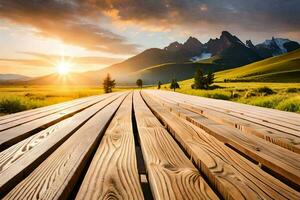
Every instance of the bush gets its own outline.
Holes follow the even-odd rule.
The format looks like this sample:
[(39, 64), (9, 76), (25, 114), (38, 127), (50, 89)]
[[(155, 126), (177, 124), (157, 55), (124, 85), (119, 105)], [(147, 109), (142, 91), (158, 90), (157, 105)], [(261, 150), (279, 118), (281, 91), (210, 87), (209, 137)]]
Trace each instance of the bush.
[(293, 97), (295, 98), (290, 98), (286, 100), (279, 103), (276, 107), (276, 109), (282, 110), (285, 111), (296, 112), (300, 112), (300, 97)]
[(254, 92), (250, 90), (251, 91), (248, 91), (245, 93), (244, 98), (248, 98), (257, 96), (258, 95)]
[(287, 88), (286, 91), (288, 93), (297, 93), (299, 90), (296, 88)]
[(279, 103), (285, 99), (285, 97), (284, 96), (272, 95), (274, 96), (257, 97), (256, 97), (252, 99), (251, 98), (246, 101), (239, 101), (241, 102), (257, 106), (271, 108), (275, 108)]
[(270, 88), (265, 86), (265, 87), (258, 88), (257, 91), (258, 92), (262, 94), (262, 96), (265, 96), (275, 94), (275, 92)]
[(0, 101), (0, 112), (7, 113), (13, 113), (22, 111), (27, 110), (27, 106), (24, 103), (20, 98), (5, 98), (1, 100)]
[(228, 95), (221, 93), (207, 93), (202, 96), (215, 99), (228, 100), (230, 100), (231, 96), (230, 98), (230, 95)]

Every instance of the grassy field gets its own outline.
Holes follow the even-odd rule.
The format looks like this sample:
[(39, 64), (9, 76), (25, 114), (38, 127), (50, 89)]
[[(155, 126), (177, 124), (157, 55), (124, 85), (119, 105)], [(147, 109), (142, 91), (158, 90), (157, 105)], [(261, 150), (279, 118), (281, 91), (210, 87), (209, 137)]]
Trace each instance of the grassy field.
[[(215, 85), (209, 90), (195, 90), (190, 88), (194, 80), (191, 79), (179, 82), (181, 88), (176, 91), (178, 92), (193, 95), (211, 98), (228, 100), (253, 105), (287, 111), (300, 113), (300, 50), (296, 50), (292, 52), (270, 58), (237, 68), (218, 72), (215, 75)], [(168, 84), (162, 86), (162, 89), (170, 90)], [(207, 62), (211, 62), (212, 59), (208, 59)]]
[[(300, 83), (263, 83), (259, 82), (257, 83), (249, 82), (215, 83), (216, 88), (209, 90), (197, 90), (191, 89), (192, 79), (180, 82), (180, 87), (182, 88), (175, 90), (178, 92), (193, 95), (211, 98), (227, 100), (248, 104), (259, 106), (300, 113)], [(0, 115), (8, 114), (58, 103), (82, 97), (94, 95), (103, 94), (102, 88), (98, 87), (88, 87), (70, 86), (66, 87), (48, 86), (0, 86)], [(169, 90), (169, 84), (164, 84), (161, 88), (165, 90)], [(117, 88), (113, 90), (115, 91), (127, 90), (129, 88)], [(271, 89), (270, 91), (263, 88), (266, 86)]]
[[(67, 101), (78, 98), (87, 96), (103, 94), (103, 90), (99, 87), (91, 87), (69, 86), (60, 86), (62, 87), (56, 86), (0, 86), (0, 115), (18, 112), (26, 110), (54, 104), (61, 102)], [(125, 89), (114, 89), (114, 91), (119, 91)]]
[(241, 67), (233, 69), (223, 71), (216, 73), (216, 81), (223, 82), (225, 79), (230, 82), (234, 81), (239, 82), (243, 81), (260, 82), (300, 82), (300, 49), (292, 52), (288, 53), (278, 56), (273, 57)]
[[(300, 83), (272, 83), (250, 82), (221, 83), (217, 83), (214, 85), (217, 89), (205, 90), (199, 90), (191, 89), (191, 84), (193, 84), (193, 80), (191, 79), (179, 83), (181, 88), (176, 90), (176, 92), (193, 95), (226, 100), (253, 105), (287, 111), (300, 113)], [(169, 84), (164, 84), (161, 88), (165, 90), (169, 90)]]

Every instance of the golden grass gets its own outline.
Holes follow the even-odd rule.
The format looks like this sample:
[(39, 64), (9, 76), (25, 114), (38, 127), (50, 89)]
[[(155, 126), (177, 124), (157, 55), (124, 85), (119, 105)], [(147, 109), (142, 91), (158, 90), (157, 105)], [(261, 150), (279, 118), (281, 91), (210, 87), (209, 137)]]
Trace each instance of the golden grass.
[[(300, 113), (300, 83), (279, 83), (245, 82), (223, 83), (216, 83), (215, 85), (221, 87), (216, 89), (210, 90), (196, 90), (191, 88), (193, 81), (192, 79), (184, 81), (178, 83), (181, 88), (176, 90), (176, 92), (192, 95), (218, 99), (228, 100), (246, 104), (282, 110), (287, 111)], [(260, 92), (259, 88), (267, 87), (274, 91), (274, 94), (265, 94), (264, 92)], [(166, 90), (170, 90), (170, 84), (161, 85), (161, 89)]]
[[(62, 87), (56, 86), (0, 86), (0, 115), (22, 111), (50, 105), (78, 98), (95, 95), (99, 95), (104, 93), (103, 89), (99, 87), (87, 86), (60, 86)], [(124, 89), (119, 89), (117, 88), (112, 91), (126, 90)]]

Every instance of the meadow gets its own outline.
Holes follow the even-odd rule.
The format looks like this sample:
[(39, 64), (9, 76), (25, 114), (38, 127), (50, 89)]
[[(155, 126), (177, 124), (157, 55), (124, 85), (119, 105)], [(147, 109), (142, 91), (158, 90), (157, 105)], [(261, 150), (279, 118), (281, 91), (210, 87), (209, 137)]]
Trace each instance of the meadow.
[[(199, 96), (218, 99), (228, 100), (236, 102), (281, 110), (300, 113), (300, 83), (283, 83), (243, 82), (215, 83), (211, 90), (196, 90), (191, 88), (191, 84), (193, 83), (193, 79), (183, 81), (179, 82), (180, 88), (175, 91), (181, 93)], [(46, 106), (74, 99), (94, 95), (104, 94), (102, 87), (90, 86), (0, 86), (0, 115), (3, 115)], [(170, 84), (163, 84), (160, 89), (166, 90), (170, 90)], [(120, 91), (132, 88), (116, 88), (112, 91)], [(149, 87), (155, 89), (156, 87)]]
[[(32, 109), (62, 102), (67, 101), (78, 98), (83, 97), (102, 94), (104, 93), (103, 89), (99, 87), (85, 86), (0, 86), (0, 115), (18, 112), (30, 109)], [(114, 89), (114, 91), (118, 91), (123, 89)]]
[[(300, 113), (300, 83), (275, 83), (253, 82), (235, 82), (223, 83), (225, 82), (216, 83), (211, 87), (215, 89), (205, 90), (198, 90), (190, 88), (193, 82), (192, 79), (184, 81), (180, 82), (179, 81), (180, 89), (176, 89), (176, 92), (193, 95), (211, 98), (218, 99), (228, 100), (241, 103), (270, 108), (286, 111), (295, 112)], [(170, 90), (170, 84), (164, 84), (161, 88), (165, 90)]]

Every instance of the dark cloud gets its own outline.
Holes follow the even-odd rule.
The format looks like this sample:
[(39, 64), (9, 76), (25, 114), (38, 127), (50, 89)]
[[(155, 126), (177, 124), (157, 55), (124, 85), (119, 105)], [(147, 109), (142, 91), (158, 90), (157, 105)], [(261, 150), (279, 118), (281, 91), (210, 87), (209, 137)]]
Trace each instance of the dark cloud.
[[(199, 24), (203, 24), (204, 23), (209, 25), (227, 28), (233, 26), (241, 29), (247, 31), (247, 30), (261, 32), (272, 32), (276, 31), (281, 32), (300, 32), (300, 4), (299, 0), (253, 0), (249, 1), (241, 0), (175, 0), (161, 0), (163, 1), (153, 0), (138, 1), (132, 0), (115, 0), (113, 1), (98, 1), (97, 5), (103, 9), (110, 10), (114, 10), (120, 20), (130, 20), (139, 22), (147, 21), (157, 26), (161, 25), (165, 26), (180, 25), (195, 27)], [(205, 27), (197, 27), (200, 29), (205, 29)]]
[(139, 26), (174, 28), (184, 28), (181, 30), (197, 29), (201, 32), (218, 31), (226, 29), (233, 29), (242, 33), (250, 32), (258, 34), (271, 33), (283, 33), (281, 34), (293, 33), (296, 37), (300, 39), (300, 4), (299, 0), (223, 0), (84, 0), (71, 0), (67, 1), (59, 0), (0, 0), (0, 16), (10, 19), (23, 24), (30, 24), (38, 28), (43, 35), (60, 38), (68, 43), (79, 45), (90, 49), (118, 53), (132, 53), (136, 49), (136, 45), (126, 44), (126, 39), (103, 28), (99, 21), (104, 15), (112, 17), (116, 21), (125, 21), (133, 23)]

